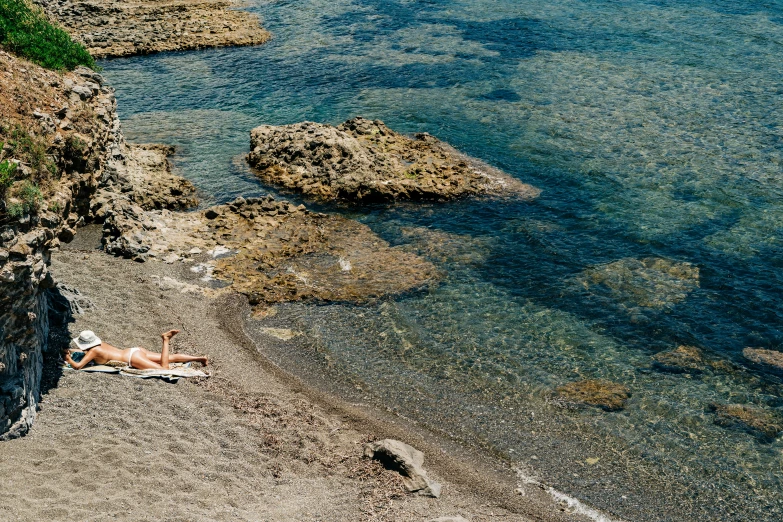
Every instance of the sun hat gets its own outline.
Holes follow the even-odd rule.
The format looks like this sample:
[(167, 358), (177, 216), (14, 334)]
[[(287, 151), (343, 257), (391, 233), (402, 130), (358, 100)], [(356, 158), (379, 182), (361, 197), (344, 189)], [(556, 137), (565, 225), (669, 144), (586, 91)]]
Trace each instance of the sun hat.
[(100, 345), (103, 342), (92, 331), (87, 330), (80, 332), (78, 337), (72, 339), (76, 346), (83, 350), (87, 350), (93, 347)]

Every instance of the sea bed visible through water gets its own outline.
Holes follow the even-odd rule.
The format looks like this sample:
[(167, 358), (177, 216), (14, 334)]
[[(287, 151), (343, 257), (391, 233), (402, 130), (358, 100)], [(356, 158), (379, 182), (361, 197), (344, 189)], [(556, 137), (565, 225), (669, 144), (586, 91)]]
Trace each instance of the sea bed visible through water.
[[(252, 335), (282, 335), (290, 349), (267, 356), (347, 399), (380, 405), (441, 433), (485, 448), (514, 464), (522, 481), (533, 477), (619, 516), (634, 520), (780, 520), (783, 441), (723, 423), (711, 405), (744, 404), (775, 413), (783, 411), (781, 380), (742, 358), (745, 346), (778, 349), (783, 345), (781, 288), (783, 201), (783, 3), (701, 2), (444, 1), (309, 0), (251, 3), (275, 38), (265, 46), (164, 54), (102, 62), (107, 78), (116, 88), (126, 135), (133, 141), (176, 144), (175, 167), (197, 185), (206, 204), (276, 191), (257, 182), (244, 161), (251, 128), (261, 124), (281, 125), (306, 120), (337, 124), (355, 115), (381, 119), (398, 132), (428, 132), (544, 191), (536, 201), (470, 199), (444, 204), (404, 204), (356, 209), (310, 206), (360, 220), (389, 242), (425, 256), (443, 272), (443, 281), (424, 291), (364, 305), (280, 304), (264, 318), (247, 324)], [(561, 385), (583, 379), (605, 379), (628, 386), (631, 396), (620, 412), (571, 406), (552, 393)], [(697, 346), (709, 364), (699, 371), (663, 372), (652, 357), (681, 345)]]

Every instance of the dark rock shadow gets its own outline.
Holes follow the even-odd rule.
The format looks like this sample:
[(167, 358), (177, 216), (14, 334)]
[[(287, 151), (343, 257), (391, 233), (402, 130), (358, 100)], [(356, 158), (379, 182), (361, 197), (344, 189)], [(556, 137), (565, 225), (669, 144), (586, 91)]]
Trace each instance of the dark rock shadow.
[(52, 388), (56, 388), (63, 373), (61, 354), (68, 348), (70, 341), (69, 324), (75, 321), (74, 315), (83, 313), (84, 309), (91, 306), (81, 295), (77, 290), (59, 283), (54, 287), (47, 290), (49, 331), (46, 348), (43, 354), (43, 364), (40, 388), (41, 395), (48, 393)]

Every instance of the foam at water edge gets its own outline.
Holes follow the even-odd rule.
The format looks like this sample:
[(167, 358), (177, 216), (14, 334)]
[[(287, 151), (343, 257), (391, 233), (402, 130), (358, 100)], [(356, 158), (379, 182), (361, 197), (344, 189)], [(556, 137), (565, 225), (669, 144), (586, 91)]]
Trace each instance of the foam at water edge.
[(568, 495), (542, 483), (532, 476), (517, 467), (513, 469), (523, 484), (531, 484), (539, 487), (548, 493), (557, 503), (565, 505), (570, 513), (584, 516), (596, 522), (627, 522), (619, 518), (612, 518), (598, 510), (587, 505), (576, 498)]

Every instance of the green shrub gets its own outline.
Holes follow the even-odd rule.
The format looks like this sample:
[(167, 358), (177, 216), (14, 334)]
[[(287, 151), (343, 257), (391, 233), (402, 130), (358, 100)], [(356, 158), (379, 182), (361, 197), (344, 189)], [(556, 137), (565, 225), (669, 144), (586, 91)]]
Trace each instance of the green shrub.
[(30, 134), (21, 126), (18, 125), (11, 129), (8, 136), (7, 149), (9, 156), (16, 158), (22, 161), (25, 165), (29, 165), (38, 176), (43, 178), (56, 171), (56, 167), (47, 155), (47, 143), (45, 139), (41, 137), (36, 137)]
[(24, 206), (18, 203), (14, 203), (7, 206), (7, 214), (12, 218), (17, 218), (22, 217), (25, 213)]
[(8, 160), (0, 161), (0, 192), (4, 192), (14, 181), (17, 168), (17, 165)]
[(66, 69), (71, 70), (80, 65), (95, 69), (95, 61), (82, 44), (73, 41), (65, 31), (53, 25), (39, 7), (33, 7), (24, 0), (0, 0), (0, 46), (18, 55), (28, 59), (46, 68), (58, 70)]
[(70, 155), (81, 155), (86, 151), (87, 147), (87, 143), (82, 139), (78, 136), (71, 134), (66, 139), (65, 148), (66, 152)]
[(29, 213), (37, 209), (43, 200), (42, 194), (38, 186), (28, 180), (26, 180), (13, 189), (12, 197), (18, 201), (7, 204), (7, 214), (12, 217), (19, 217)]

